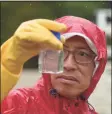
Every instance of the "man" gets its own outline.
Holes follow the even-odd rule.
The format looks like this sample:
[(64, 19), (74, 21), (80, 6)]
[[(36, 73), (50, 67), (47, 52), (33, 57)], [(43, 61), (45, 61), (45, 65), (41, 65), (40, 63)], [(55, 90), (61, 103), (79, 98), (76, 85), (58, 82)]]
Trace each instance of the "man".
[[(2, 84), (2, 114), (97, 114), (94, 109), (90, 106), (88, 102), (88, 98), (95, 88), (105, 68), (107, 58), (107, 54), (105, 36), (103, 31), (99, 29), (96, 25), (89, 21), (85, 19), (79, 17), (69, 16), (64, 16), (54, 21), (43, 19), (32, 20), (24, 23), (20, 25), (20, 26), (11, 38), (2, 45), (2, 67), (1, 65), (2, 70), (1, 74)], [(12, 87), (16, 84), (22, 70), (24, 64), (27, 60), (36, 55), (43, 49), (63, 49), (64, 53), (64, 72), (60, 74), (53, 75), (49, 74), (44, 74), (38, 82), (33, 88), (23, 88), (11, 91), (10, 91)], [(52, 30), (57, 32), (61, 32), (64, 37), (66, 41), (61, 42), (49, 31)]]

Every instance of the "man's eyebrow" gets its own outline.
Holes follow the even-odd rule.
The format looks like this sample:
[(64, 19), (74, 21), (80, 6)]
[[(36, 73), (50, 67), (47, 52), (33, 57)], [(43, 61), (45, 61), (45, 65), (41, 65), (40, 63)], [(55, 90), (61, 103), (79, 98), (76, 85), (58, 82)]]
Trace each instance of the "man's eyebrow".
[[(81, 46), (77, 46), (79, 47), (74, 47), (74, 49), (79, 49), (86, 50), (96, 55), (90, 48)], [(66, 48), (68, 48), (70, 47), (64, 44), (62, 45)]]
[[(76, 46), (78, 47), (74, 47), (74, 49), (81, 49), (90, 50), (88, 48), (81, 46)], [(68, 48), (70, 47), (64, 44), (63, 45), (64, 47)]]

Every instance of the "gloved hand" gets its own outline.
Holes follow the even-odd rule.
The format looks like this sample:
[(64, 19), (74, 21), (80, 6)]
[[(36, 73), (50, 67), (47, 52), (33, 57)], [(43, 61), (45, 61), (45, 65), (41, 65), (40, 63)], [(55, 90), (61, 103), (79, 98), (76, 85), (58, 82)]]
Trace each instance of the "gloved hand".
[[(57, 22), (45, 19), (35, 19), (37, 20), (33, 20), (22, 23), (16, 31), (13, 36), (4, 43), (1, 48), (2, 56), (1, 60), (2, 64), (1, 65), (2, 73), (1, 71), (2, 91), (2, 98), (6, 95), (11, 88), (15, 85), (17, 81), (24, 64), (26, 61), (34, 56), (36, 56), (41, 50), (46, 49), (61, 49), (63, 48), (63, 44), (54, 36), (50, 30), (52, 30), (58, 32), (62, 32), (66, 30), (66, 26), (64, 24), (58, 23)], [(7, 87), (6, 85), (7, 82)]]

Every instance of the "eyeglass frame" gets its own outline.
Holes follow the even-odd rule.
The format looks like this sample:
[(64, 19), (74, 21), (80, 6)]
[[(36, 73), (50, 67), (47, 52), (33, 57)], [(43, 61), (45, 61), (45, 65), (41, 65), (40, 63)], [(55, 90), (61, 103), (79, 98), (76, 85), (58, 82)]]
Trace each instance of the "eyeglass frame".
[[(77, 51), (78, 53), (78, 50), (82, 50), (83, 48), (78, 49), (77, 47), (76, 49), (72, 51), (64, 48), (63, 50), (64, 54), (64, 62), (66, 60), (70, 53), (72, 53), (73, 57), (74, 55), (74, 59), (77, 63), (84, 64), (89, 64), (93, 61), (94, 61), (97, 55), (92, 51), (91, 53), (89, 49), (88, 48), (88, 52), (90, 52), (92, 59), (88, 62), (83, 62), (77, 61), (76, 57), (73, 53), (75, 52), (75, 55)], [(67, 55), (65, 58), (65, 54), (64, 50), (66, 50), (68, 54)], [(87, 50), (87, 49), (86, 48), (86, 50)]]

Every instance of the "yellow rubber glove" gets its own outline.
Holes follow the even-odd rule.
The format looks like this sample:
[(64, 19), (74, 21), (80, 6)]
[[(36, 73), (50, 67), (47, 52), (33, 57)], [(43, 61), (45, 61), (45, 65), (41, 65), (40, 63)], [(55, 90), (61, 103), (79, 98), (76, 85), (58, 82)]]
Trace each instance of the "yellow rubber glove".
[(61, 49), (63, 48), (63, 44), (54, 36), (50, 30), (52, 30), (58, 32), (62, 32), (66, 30), (66, 26), (64, 24), (58, 23), (57, 22), (45, 19), (35, 19), (37, 20), (33, 20), (25, 22), (20, 25), (16, 31), (13, 36), (4, 43), (1, 48), (1, 83), (1, 98), (3, 99), (17, 82), (24, 64), (26, 61), (34, 56), (36, 56), (41, 50), (48, 49)]

